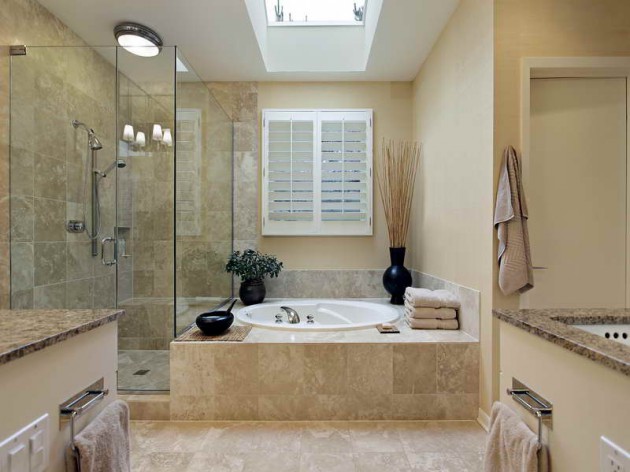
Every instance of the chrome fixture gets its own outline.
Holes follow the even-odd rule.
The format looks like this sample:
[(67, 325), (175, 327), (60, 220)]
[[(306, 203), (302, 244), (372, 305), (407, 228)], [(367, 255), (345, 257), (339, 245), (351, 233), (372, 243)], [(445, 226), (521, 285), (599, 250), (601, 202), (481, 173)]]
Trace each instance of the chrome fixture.
[[(88, 237), (92, 243), (92, 256), (98, 256), (98, 243), (97, 239), (100, 233), (101, 228), (100, 207), (100, 199), (98, 189), (98, 179), (99, 171), (96, 170), (97, 162), (97, 152), (104, 147), (96, 135), (93, 129), (78, 120), (72, 120), (72, 126), (76, 129), (81, 128), (87, 132), (88, 138), (87, 148), (91, 155), (90, 163), (86, 162), (83, 184), (83, 218), (82, 225)], [(88, 176), (91, 176), (91, 185), (92, 193), (91, 206), (92, 210), (91, 215), (91, 229), (87, 227), (86, 223), (87, 203), (87, 186)], [(67, 222), (67, 230), (71, 232), (76, 232), (81, 231), (80, 226), (77, 221)]]
[(314, 324), (314, 316), (312, 315), (307, 315), (307, 324)]
[[(111, 266), (117, 264), (116, 251), (116, 238), (112, 237), (106, 237), (101, 240), (101, 261), (103, 265), (107, 266)], [(105, 248), (108, 243), (113, 244), (113, 255), (112, 259), (105, 259)]]
[(286, 313), (288, 319), (288, 323), (291, 324), (296, 324), (300, 323), (300, 318), (297, 312), (293, 309), (289, 307), (285, 306), (281, 306), (280, 308)]
[(9, 47), (9, 55), (12, 56), (20, 56), (27, 55), (27, 47), (24, 45), (13, 45)]
[(143, 57), (152, 57), (156, 56), (160, 53), (163, 43), (161, 37), (153, 30), (143, 25), (130, 22), (125, 22), (117, 25), (114, 29), (114, 35), (119, 45), (132, 54)]
[(547, 400), (543, 397), (515, 378), (512, 378), (512, 387), (507, 389), (506, 393), (510, 396), (526, 410), (537, 418), (538, 422), (538, 442), (542, 445), (542, 425), (545, 424), (550, 428), (552, 427), (553, 407), (552, 403)]
[(105, 178), (115, 167), (118, 168), (125, 168), (126, 166), (126, 162), (122, 159), (118, 159), (114, 161), (104, 170), (102, 171), (95, 170), (96, 174), (97, 173), (100, 178)]

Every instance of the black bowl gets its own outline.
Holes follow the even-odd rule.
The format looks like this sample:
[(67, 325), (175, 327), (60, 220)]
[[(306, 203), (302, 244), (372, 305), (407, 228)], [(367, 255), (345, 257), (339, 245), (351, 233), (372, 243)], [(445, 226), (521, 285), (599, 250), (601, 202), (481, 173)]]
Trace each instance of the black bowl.
[(234, 315), (231, 313), (223, 311), (224, 312), (206, 312), (197, 316), (196, 320), (196, 324), (201, 331), (206, 335), (213, 336), (219, 335), (228, 330), (233, 323), (234, 319)]

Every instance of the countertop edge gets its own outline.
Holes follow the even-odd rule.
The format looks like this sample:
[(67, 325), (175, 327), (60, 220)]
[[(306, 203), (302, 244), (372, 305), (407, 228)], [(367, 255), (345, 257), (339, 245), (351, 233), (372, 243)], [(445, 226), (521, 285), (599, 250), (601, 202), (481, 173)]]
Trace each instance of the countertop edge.
[(114, 309), (111, 314), (102, 317), (98, 319), (89, 321), (45, 338), (35, 340), (32, 342), (19, 347), (4, 352), (0, 352), (0, 366), (35, 352), (45, 349), (45, 348), (74, 337), (80, 334), (88, 332), (117, 320), (126, 312), (122, 309)]
[[(519, 310), (510, 310), (492, 309), (493, 315), (498, 319), (532, 334), (561, 347), (566, 350), (572, 352), (613, 370), (630, 377), (630, 364), (625, 361), (614, 356), (609, 353), (601, 351), (595, 347), (588, 346), (570, 338), (543, 328), (532, 322), (517, 318), (514, 314), (507, 314), (506, 312), (516, 312)], [(548, 316), (552, 321), (561, 325), (570, 327), (572, 325), (566, 325), (560, 321), (553, 319), (553, 316)], [(599, 335), (591, 334), (595, 339), (599, 340)]]

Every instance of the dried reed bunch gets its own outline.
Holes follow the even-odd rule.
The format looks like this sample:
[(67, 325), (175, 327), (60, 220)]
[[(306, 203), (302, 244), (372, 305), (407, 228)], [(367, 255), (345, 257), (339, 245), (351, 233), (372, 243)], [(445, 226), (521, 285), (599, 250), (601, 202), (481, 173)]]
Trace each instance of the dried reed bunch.
[(421, 146), (415, 142), (400, 141), (396, 143), (392, 140), (388, 141), (383, 140), (381, 157), (377, 167), (377, 180), (388, 228), (390, 247), (395, 248), (406, 247), (411, 211), (416, 175), (420, 160)]

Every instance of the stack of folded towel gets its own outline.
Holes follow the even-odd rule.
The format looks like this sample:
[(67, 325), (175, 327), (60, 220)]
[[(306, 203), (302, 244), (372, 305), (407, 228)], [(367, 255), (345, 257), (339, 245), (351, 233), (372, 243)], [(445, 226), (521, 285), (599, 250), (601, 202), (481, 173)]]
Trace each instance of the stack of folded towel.
[(406, 320), (410, 327), (416, 329), (441, 329), (454, 330), (458, 329), (457, 310), (459, 310), (461, 305), (458, 299), (452, 293), (445, 290), (437, 290), (433, 291), (428, 289), (408, 287), (405, 292), (404, 300), (405, 302), (405, 307), (404, 311)]

